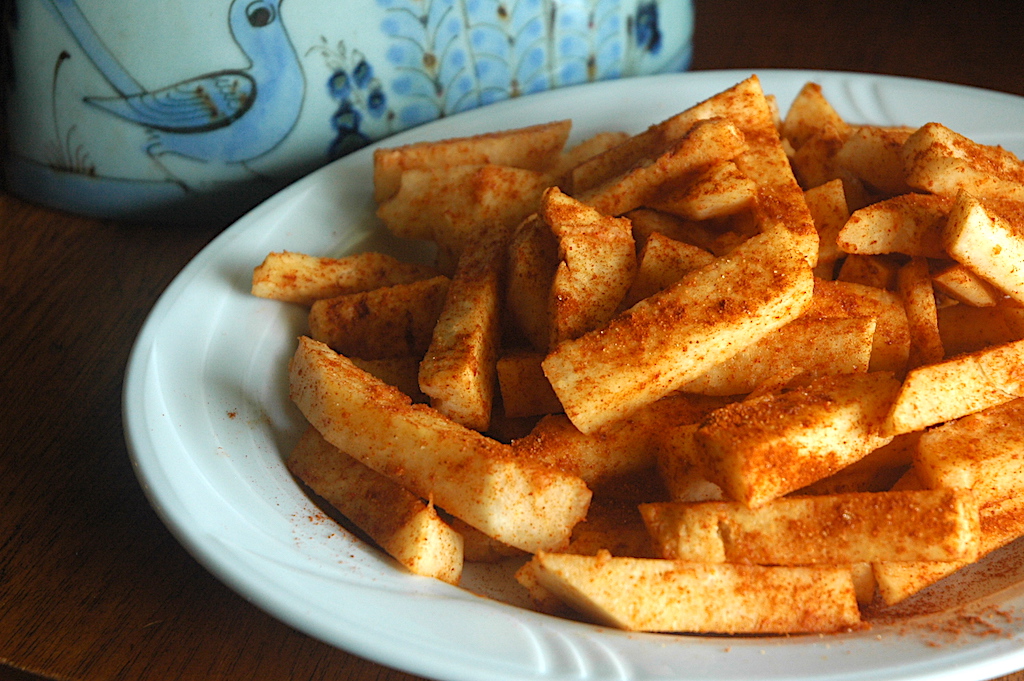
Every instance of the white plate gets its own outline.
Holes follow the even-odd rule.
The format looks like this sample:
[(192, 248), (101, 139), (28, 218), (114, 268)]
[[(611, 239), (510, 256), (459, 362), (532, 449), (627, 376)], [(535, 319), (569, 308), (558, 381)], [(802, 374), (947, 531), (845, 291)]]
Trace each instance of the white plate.
[[(516, 601), (506, 574), (468, 565), (465, 584), (478, 593), (401, 572), (392, 561), (328, 520), (297, 486), (281, 463), (301, 429), (302, 419), (287, 399), (286, 365), (306, 321), (303, 309), (249, 296), (251, 269), (275, 249), (331, 255), (371, 247), (400, 251), (407, 247), (381, 234), (374, 220), (371, 193), (371, 149), (365, 149), (319, 170), (266, 202), (221, 234), (182, 271), (160, 299), (139, 336), (128, 366), (124, 397), (126, 435), (136, 471), (155, 509), (181, 542), (210, 571), (256, 605), (299, 630), (352, 653), (422, 676), (450, 680), (609, 679), (826, 679), (831, 680), (984, 679), (1024, 668), (1024, 571), (1015, 545), (966, 592), (957, 591), (952, 610), (879, 625), (867, 631), (821, 637), (737, 638), (632, 634), (550, 617), (477, 594), (486, 593)], [(691, 73), (600, 83), (521, 98), (438, 121), (389, 139), (386, 144), (445, 138), (566, 118), (574, 119), (573, 142), (605, 128), (637, 132), (751, 75), (740, 71)], [(913, 125), (937, 120), (984, 143), (998, 143), (1024, 155), (1024, 99), (1004, 94), (907, 79), (841, 73), (761, 71), (765, 91), (777, 95), (783, 112), (805, 81), (816, 80), (842, 115), (850, 121)]]

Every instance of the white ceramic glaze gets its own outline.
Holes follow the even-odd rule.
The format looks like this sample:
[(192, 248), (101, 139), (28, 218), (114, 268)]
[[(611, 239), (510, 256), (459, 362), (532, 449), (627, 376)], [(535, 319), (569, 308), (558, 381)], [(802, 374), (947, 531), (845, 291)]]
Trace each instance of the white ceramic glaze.
[(13, 81), (7, 84), (9, 154), (4, 166), (8, 190), (43, 203), (99, 217), (174, 219), (234, 217), (300, 175), (371, 142), (416, 125), (493, 102), (578, 83), (685, 69), (691, 55), (692, 11), (689, 0), (204, 0), (15, 0), (16, 16), (7, 26), (13, 59)]
[[(949, 609), (840, 635), (748, 638), (633, 634), (547, 616), (519, 607), (525, 596), (509, 575), (514, 566), (467, 565), (461, 588), (411, 575), (318, 512), (281, 463), (303, 428), (302, 418), (287, 399), (286, 366), (306, 323), (305, 309), (249, 296), (252, 269), (271, 251), (288, 250), (327, 255), (372, 248), (411, 258), (424, 254), (382, 232), (373, 214), (370, 147), (346, 156), (298, 182), (252, 211), (212, 242), (173, 281), (148, 318), (130, 358), (124, 394), (124, 421), (133, 464), (154, 508), (187, 549), (208, 569), (254, 604), (301, 631), (356, 654), (429, 678), (465, 681), (596, 680), (785, 681), (981, 681), (1024, 667), (1024, 547), (1015, 543), (967, 575), (957, 588), (931, 596)], [(750, 72), (702, 72), (614, 81), (557, 90), (464, 113), (402, 133), (393, 143), (450, 137), (572, 117), (574, 141), (609, 128), (637, 132), (745, 78)], [(1024, 153), (1024, 99), (1003, 94), (912, 80), (842, 73), (761, 71), (765, 91), (776, 94), (783, 111), (806, 80), (815, 80), (848, 121), (917, 125), (936, 119), (979, 140)]]

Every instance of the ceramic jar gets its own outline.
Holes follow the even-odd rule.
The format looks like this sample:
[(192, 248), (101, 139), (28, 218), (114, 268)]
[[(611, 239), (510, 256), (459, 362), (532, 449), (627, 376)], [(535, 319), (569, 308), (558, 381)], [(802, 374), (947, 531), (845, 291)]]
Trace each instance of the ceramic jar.
[(4, 39), (9, 57), (5, 72), (6, 143), (3, 180), (8, 191), (39, 203), (97, 217), (174, 221), (228, 221), (296, 178), (336, 158), (408, 127), (505, 99), (591, 81), (680, 70), (689, 66), (693, 18), (690, 0), (149, 0), (140, 3), (111, 0), (15, 0), (7, 3)]

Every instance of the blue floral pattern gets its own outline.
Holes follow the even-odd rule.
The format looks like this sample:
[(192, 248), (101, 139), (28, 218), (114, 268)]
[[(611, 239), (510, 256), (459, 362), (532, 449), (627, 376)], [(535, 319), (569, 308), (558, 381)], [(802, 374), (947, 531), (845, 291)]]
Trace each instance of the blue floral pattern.
[(328, 92), (339, 104), (330, 122), (336, 134), (327, 155), (334, 158), (394, 132), (455, 113), (505, 99), (544, 90), (639, 73), (638, 61), (644, 53), (657, 54), (662, 46), (658, 0), (641, 0), (632, 16), (623, 17), (621, 0), (376, 0), (386, 13), (380, 28), (390, 41), (385, 58), (397, 71), (386, 87), (374, 76), (374, 68), (358, 50), (347, 51), (343, 42), (332, 48), (325, 39), (311, 50), (322, 54), (331, 73), (327, 83)]
[(641, 3), (638, 7), (635, 22), (635, 32), (636, 42), (639, 47), (653, 54), (660, 52), (662, 39), (659, 24), (658, 4), (654, 1)]
[(391, 122), (394, 115), (387, 107), (388, 100), (380, 80), (375, 76), (373, 67), (359, 50), (348, 51), (343, 41), (332, 48), (323, 37), (321, 43), (311, 48), (309, 52), (317, 52), (323, 57), (330, 72), (326, 85), (329, 96), (338, 103), (330, 122), (335, 134), (327, 152), (329, 158), (337, 158), (360, 148), (374, 140), (393, 132)]

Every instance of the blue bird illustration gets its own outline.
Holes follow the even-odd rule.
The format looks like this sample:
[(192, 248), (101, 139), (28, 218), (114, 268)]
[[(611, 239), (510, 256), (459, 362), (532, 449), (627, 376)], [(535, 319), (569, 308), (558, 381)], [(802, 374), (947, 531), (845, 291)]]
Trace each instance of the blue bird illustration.
[(290, 133), (300, 115), (305, 85), (300, 63), (280, 17), (281, 0), (232, 0), (228, 14), (229, 28), (236, 43), (250, 63), (245, 69), (227, 69), (198, 76), (156, 89), (148, 89), (138, 82), (111, 53), (73, 0), (48, 0), (87, 56), (115, 91), (117, 96), (93, 96), (84, 98), (87, 103), (148, 130), (151, 136), (145, 150), (153, 159), (168, 152), (199, 161), (243, 164), (270, 152)]

